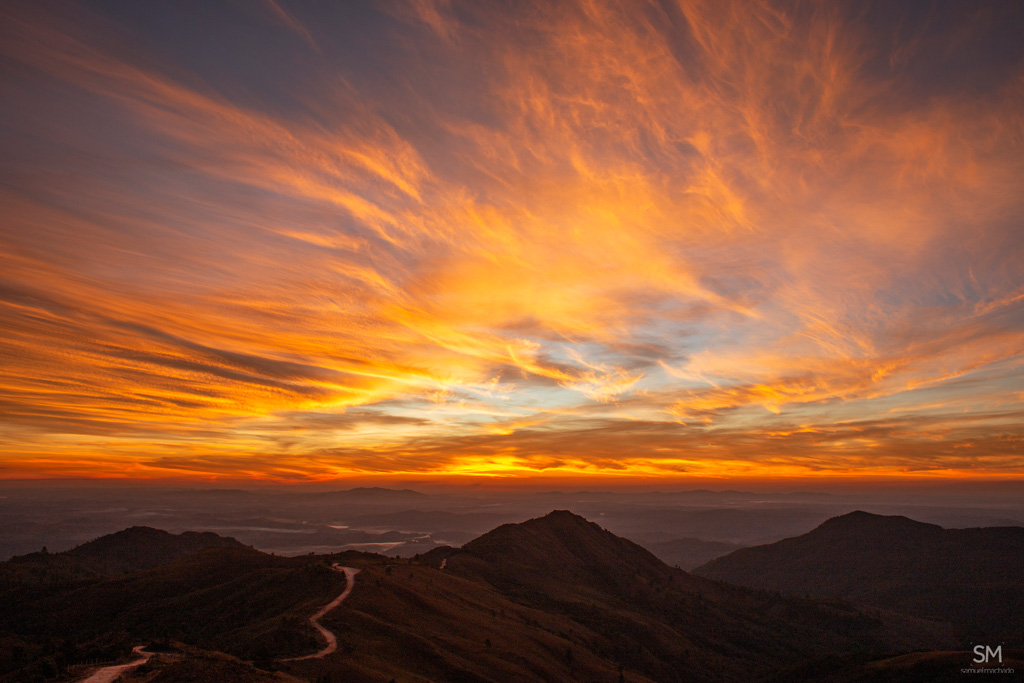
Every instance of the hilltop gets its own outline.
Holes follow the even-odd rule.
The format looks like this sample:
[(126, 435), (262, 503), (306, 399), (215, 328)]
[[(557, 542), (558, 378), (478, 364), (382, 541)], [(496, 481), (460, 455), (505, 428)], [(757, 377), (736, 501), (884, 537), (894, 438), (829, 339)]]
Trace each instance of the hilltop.
[(997, 527), (962, 529), (948, 529), (898, 516), (884, 516), (857, 511), (828, 520), (808, 533), (771, 544), (741, 549), (709, 562), (694, 570), (699, 575), (739, 585), (780, 591), (787, 594), (823, 598), (844, 598), (855, 602), (889, 608), (920, 617), (946, 620), (958, 624), (975, 638), (1021, 628), (1021, 616), (1024, 612), (1024, 527)]

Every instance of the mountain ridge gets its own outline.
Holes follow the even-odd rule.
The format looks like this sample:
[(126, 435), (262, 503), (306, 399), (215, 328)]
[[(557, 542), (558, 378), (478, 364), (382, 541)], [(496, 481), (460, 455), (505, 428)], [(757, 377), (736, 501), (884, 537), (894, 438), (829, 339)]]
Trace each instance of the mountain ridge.
[[(954, 642), (944, 625), (842, 603), (796, 598), (720, 583), (667, 566), (649, 551), (566, 509), (496, 528), (458, 548), (440, 548), (406, 560), (355, 552), (278, 558), (240, 544), (206, 548), (138, 572), (42, 585), (34, 591), (5, 586), (0, 595), (0, 641), (17, 644), (20, 659), (0, 653), (0, 681), (6, 683), (53, 660), (58, 669), (84, 659), (127, 653), (135, 644), (169, 639), (206, 652), (220, 652), (255, 663), (255, 669), (233, 666), (240, 682), (267, 680), (268, 669), (306, 680), (356, 680), (386, 683), (392, 679), (492, 683), (509, 680), (576, 680), (638, 683), (698, 681), (784, 680), (787, 672), (845, 657), (850, 667), (917, 649), (951, 648)], [(339, 594), (345, 578), (329, 566), (335, 563), (360, 569), (350, 596), (320, 620), (337, 638), (337, 651), (321, 659), (284, 662), (286, 658), (316, 652), (322, 645), (308, 618)], [(97, 548), (113, 548), (125, 540), (161, 539), (164, 532), (134, 529), (98, 539)], [(158, 671), (184, 670), (158, 660)]]
[(13, 557), (4, 565), (8, 570), (5, 578), (9, 581), (14, 579), (14, 573), (39, 572), (53, 575), (53, 579), (70, 578), (82, 579), (117, 576), (156, 567), (205, 549), (214, 547), (241, 548), (249, 547), (230, 537), (220, 536), (211, 532), (186, 531), (179, 534), (144, 526), (133, 526), (120, 531), (98, 537), (63, 552), (50, 553), (45, 550)]
[(770, 544), (740, 549), (694, 569), (697, 575), (739, 585), (825, 599), (843, 598), (864, 604), (898, 610), (914, 616), (952, 621), (976, 637), (1020, 629), (1019, 616), (1024, 610), (1024, 527), (995, 527), (948, 529), (899, 516), (884, 516), (858, 511), (829, 519), (810, 532)]

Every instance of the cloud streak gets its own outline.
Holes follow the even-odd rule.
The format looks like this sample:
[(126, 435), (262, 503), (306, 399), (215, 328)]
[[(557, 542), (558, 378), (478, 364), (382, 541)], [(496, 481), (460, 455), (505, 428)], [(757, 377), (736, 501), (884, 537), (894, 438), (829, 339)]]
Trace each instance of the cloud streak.
[[(7, 149), (0, 190), (8, 214), (0, 228), (1, 461), (10, 476), (93, 475), (319, 478), (353, 475), (686, 477), (873, 473), (1007, 476), (1024, 474), (1020, 430), (1012, 419), (1024, 347), (1024, 261), (1019, 221), (1024, 193), (1024, 58), (1010, 31), (1018, 9), (963, 7), (927, 12), (882, 6), (679, 1), (644, 3), (388, 4), (371, 13), (266, 3), (257, 13), (216, 5), (202, 28), (179, 16), (106, 17), (69, 3), (4, 9), (0, 70), (6, 91), (0, 127)], [(273, 38), (264, 46), (235, 43), (237, 55), (197, 57), (185, 47), (198, 32), (227, 35), (233, 25)]]

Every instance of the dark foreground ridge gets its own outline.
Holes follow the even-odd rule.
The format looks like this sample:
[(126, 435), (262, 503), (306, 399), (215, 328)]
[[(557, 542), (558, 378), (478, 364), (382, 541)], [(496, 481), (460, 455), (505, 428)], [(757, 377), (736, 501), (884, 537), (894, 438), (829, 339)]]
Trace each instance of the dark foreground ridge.
[[(884, 665), (918, 676), (920, 666), (940, 666), (920, 652), (945, 650), (970, 663), (969, 652), (959, 653), (949, 625), (837, 601), (807, 599), (725, 584), (669, 567), (645, 549), (569, 511), (557, 510), (543, 517), (498, 527), (459, 548), (439, 548), (409, 561), (357, 552), (287, 558), (271, 556), (212, 534), (173, 535), (151, 529), (129, 529), (59, 555), (55, 565), (38, 572), (50, 559), (0, 562), (0, 681), (69, 679), (82, 672), (81, 662), (128, 657), (133, 646), (146, 645), (159, 653), (133, 671), (133, 680), (160, 683), (218, 671), (218, 679), (237, 681), (390, 681), (417, 680), (495, 683), (503, 681), (750, 681), (835, 680), (837, 669), (852, 682)], [(74, 557), (89, 558), (91, 565), (124, 569), (120, 557), (154, 558), (171, 546), (182, 549), (193, 543), (198, 550), (134, 571), (61, 573)], [(345, 589), (345, 577), (330, 567), (335, 563), (361, 570), (348, 597), (319, 620), (337, 638), (337, 648), (322, 658), (289, 660), (322, 651), (325, 643), (309, 621)], [(857, 518), (822, 525), (840, 538), (852, 532), (838, 529)], [(921, 650), (913, 661), (899, 657)]]

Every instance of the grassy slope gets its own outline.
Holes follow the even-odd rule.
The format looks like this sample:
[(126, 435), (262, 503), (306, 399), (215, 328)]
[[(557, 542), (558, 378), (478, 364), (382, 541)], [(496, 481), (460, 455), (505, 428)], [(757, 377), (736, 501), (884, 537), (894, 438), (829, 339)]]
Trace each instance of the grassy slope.
[[(323, 621), (339, 635), (339, 651), (328, 670), (353, 676), (353, 680), (376, 680), (485, 681), (556, 680), (618, 681), (618, 664), (608, 656), (609, 642), (563, 615), (550, 614), (515, 603), (488, 586), (455, 575), (450, 572), (419, 565), (394, 565), (389, 573), (383, 564), (364, 567), (351, 597)], [(293, 671), (313, 671), (314, 663), (295, 663)], [(650, 680), (627, 671), (624, 678), (629, 681)]]
[(351, 598), (324, 621), (339, 633), (339, 652), (321, 665), (298, 663), (290, 670), (311, 677), (316, 666), (359, 680), (513, 681), (520, 680), (618, 680), (620, 664), (626, 680), (690, 681), (753, 680), (809, 660), (857, 651), (863, 660), (912, 646), (936, 635), (929, 625), (885, 615), (867, 615), (846, 607), (792, 599), (721, 585), (668, 567), (644, 549), (567, 512), (524, 523), (503, 526), (458, 550), (447, 550), (447, 569), (436, 569), (440, 557), (426, 556), (422, 565), (395, 564), (389, 574), (382, 564), (364, 567)]
[[(848, 669), (927, 643), (942, 643), (940, 628), (880, 613), (866, 614), (841, 604), (829, 605), (719, 584), (669, 567), (644, 549), (570, 513), (557, 512), (537, 520), (502, 526), (459, 549), (436, 550), (415, 564), (362, 553), (320, 557), (276, 558), (245, 547), (214, 547), (150, 570), (116, 578), (70, 578), (64, 584), (49, 582), (43, 595), (17, 594), (12, 611), (0, 616), (0, 627), (38, 644), (55, 635), (61, 639), (48, 655), (106, 639), (125, 649), (142, 638), (171, 637), (208, 650), (221, 650), (309, 681), (546, 681), (704, 681), (769, 679), (800, 666), (826, 668), (839, 657)], [(306, 619), (345, 587), (344, 577), (327, 566), (333, 561), (362, 568), (351, 597), (321, 621), (338, 635), (339, 651), (323, 659), (286, 663), (274, 659), (313, 652), (322, 645)], [(267, 673), (234, 666), (231, 680), (266, 680)], [(436, 568), (447, 557), (446, 569)]]
[(345, 586), (344, 576), (331, 570), (322, 557), (285, 558), (269, 556), (247, 547), (212, 547), (154, 569), (114, 578), (82, 580), (76, 577), (63, 583), (50, 579), (42, 592), (20, 591), (7, 595), (0, 618), (0, 677), (41, 659), (51, 660), (58, 669), (87, 659), (114, 659), (126, 655), (132, 644), (146, 639), (172, 638), (207, 649), (224, 651), (246, 659), (262, 661), (314, 651), (322, 644), (308, 623), (308, 616), (338, 594)]

